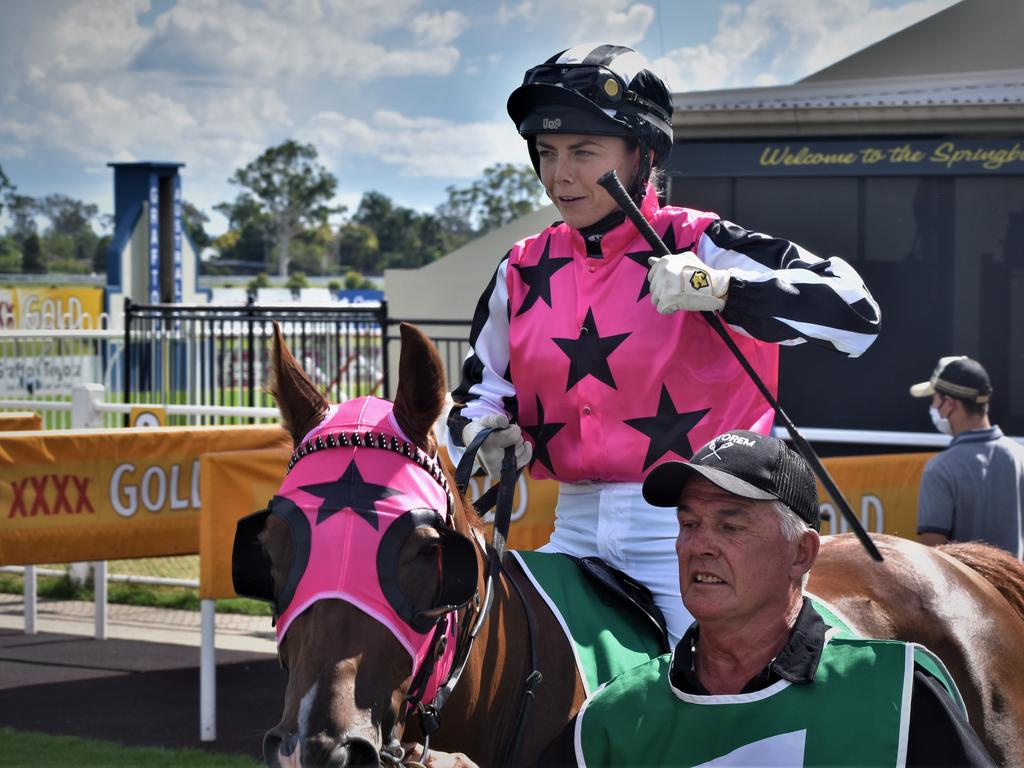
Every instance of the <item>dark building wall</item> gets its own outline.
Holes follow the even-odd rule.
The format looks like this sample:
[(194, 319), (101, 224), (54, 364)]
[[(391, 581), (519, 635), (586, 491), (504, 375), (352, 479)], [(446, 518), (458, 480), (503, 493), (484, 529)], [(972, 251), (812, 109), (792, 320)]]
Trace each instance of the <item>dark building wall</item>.
[[(722, 176), (700, 175), (676, 167), (670, 174), (670, 203), (714, 211), (742, 226), (791, 239), (822, 257), (841, 256), (856, 267), (882, 308), (882, 334), (861, 358), (851, 360), (808, 344), (781, 350), (780, 402), (799, 426), (906, 431), (931, 431), (926, 402), (909, 398), (908, 385), (928, 378), (939, 356), (964, 353), (982, 361), (992, 376), (995, 389), (991, 415), (1009, 434), (1024, 435), (1024, 161), (1015, 175), (1011, 165), (992, 173), (976, 166), (946, 173), (927, 166), (917, 175), (912, 167), (882, 169), (878, 175), (817, 167), (798, 171), (802, 175), (764, 174), (756, 167)], [(737, 150), (737, 143), (705, 143), (688, 145), (675, 161), (682, 164), (698, 150), (708, 155)], [(699, 174), (710, 173), (712, 161)]]

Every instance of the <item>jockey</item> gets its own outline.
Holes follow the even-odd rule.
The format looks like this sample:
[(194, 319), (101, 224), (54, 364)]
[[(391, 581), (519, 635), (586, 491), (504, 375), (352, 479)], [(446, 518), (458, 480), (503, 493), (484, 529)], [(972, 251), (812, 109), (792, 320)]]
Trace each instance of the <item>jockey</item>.
[[(514, 445), (518, 461), (535, 476), (560, 482), (554, 532), (544, 551), (600, 558), (648, 587), (667, 621), (670, 639), (674, 644), (692, 621), (680, 599), (675, 554), (676, 520), (644, 502), (639, 485), (649, 470), (668, 460), (687, 459), (695, 447), (732, 428), (770, 432), (774, 412), (700, 312), (718, 311), (738, 345), (770, 390), (777, 389), (778, 345), (811, 342), (854, 358), (862, 353), (879, 333), (879, 309), (856, 271), (840, 257), (823, 260), (791, 242), (745, 229), (710, 212), (659, 205), (658, 183), (673, 143), (671, 93), (638, 52), (617, 45), (584, 45), (565, 50), (530, 70), (508, 101), (508, 112), (525, 141), (534, 169), (563, 220), (511, 246), (480, 298), (473, 320), (468, 353), (448, 421), (449, 452), (457, 462), (467, 444), (484, 427), (506, 427), (489, 435), (478, 453), (479, 464), (496, 478), (504, 448)], [(659, 259), (596, 179), (613, 168), (672, 254)]]

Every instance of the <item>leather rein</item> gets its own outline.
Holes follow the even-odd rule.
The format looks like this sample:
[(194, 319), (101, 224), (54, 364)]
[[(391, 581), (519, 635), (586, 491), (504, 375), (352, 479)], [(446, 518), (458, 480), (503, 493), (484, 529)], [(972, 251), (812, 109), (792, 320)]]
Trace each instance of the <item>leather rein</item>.
[[(420, 697), (442, 648), (437, 647), (444, 634), (445, 621), (439, 624), (427, 659), (415, 677), (406, 699), (409, 707), (418, 713), (424, 744), (420, 762), (426, 762), (430, 736), (440, 726), (440, 711), (451, 696), (465, 669), (474, 643), (485, 623), (493, 604), (495, 583), (501, 578), (504, 570), (502, 563), (507, 547), (514, 491), (518, 477), (514, 448), (510, 447), (504, 451), (499, 480), (473, 503), (474, 510), (482, 517), (493, 507), (495, 511), (491, 544), (485, 548), (477, 537), (472, 537), (477, 546), (484, 550), (486, 572), (483, 598), (477, 593), (461, 620), (462, 627), (456, 640), (456, 650), (451, 672), (430, 704), (424, 704)], [(508, 749), (504, 750), (504, 765), (516, 765), (529, 705), (543, 677), (537, 668), (535, 621), (532, 611), (517, 581), (506, 574), (506, 579), (513, 587), (522, 605), (527, 624), (530, 650), (528, 673), (524, 681), (515, 726)], [(455, 472), (455, 486), (460, 494), (464, 494), (468, 486), (478, 450), (494, 429), (486, 428), (480, 431), (466, 448)]]

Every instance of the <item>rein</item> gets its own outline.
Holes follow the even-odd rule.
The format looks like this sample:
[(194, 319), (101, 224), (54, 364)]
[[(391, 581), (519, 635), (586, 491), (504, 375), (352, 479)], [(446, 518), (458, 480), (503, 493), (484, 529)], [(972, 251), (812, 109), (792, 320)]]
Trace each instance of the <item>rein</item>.
[[(467, 631), (457, 638), (455, 659), (447, 681), (440, 687), (432, 703), (425, 706), (417, 699), (415, 706), (420, 716), (420, 726), (425, 738), (421, 763), (426, 761), (430, 735), (439, 727), (439, 711), (449, 699), (466, 667), (473, 645), (489, 614), (493, 603), (495, 582), (501, 577), (511, 519), (513, 496), (518, 475), (514, 447), (508, 447), (504, 452), (499, 480), (473, 503), (474, 510), (482, 517), (493, 507), (495, 511), (491, 544), (485, 551), (486, 569), (484, 597), (481, 605), (479, 594), (467, 610)], [(536, 658), (535, 619), (527, 601), (515, 579), (508, 578), (522, 605), (527, 624), (530, 650), (529, 663), (530, 672), (526, 679), (510, 747), (506, 752), (505, 764), (515, 766), (529, 704), (534, 698), (534, 691), (544, 678), (537, 669)], [(465, 493), (479, 448), (494, 429), (486, 428), (480, 431), (466, 448), (455, 472), (455, 485), (460, 493)], [(468, 622), (475, 612), (477, 618), (470, 629)]]

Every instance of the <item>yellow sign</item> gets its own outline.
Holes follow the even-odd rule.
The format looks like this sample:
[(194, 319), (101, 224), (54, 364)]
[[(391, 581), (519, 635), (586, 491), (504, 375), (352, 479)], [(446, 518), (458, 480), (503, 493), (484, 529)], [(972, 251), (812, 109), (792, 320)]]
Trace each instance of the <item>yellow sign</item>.
[(158, 427), (165, 426), (166, 418), (165, 407), (158, 405), (137, 405), (131, 407), (130, 416), (130, 427)]
[[(921, 475), (925, 464), (935, 453), (902, 454), (827, 458), (823, 463), (855, 513), (869, 532), (882, 532), (916, 540), (917, 501)], [(845, 533), (849, 528), (838, 509), (819, 484), (818, 491), (823, 517), (822, 534)]]
[(286, 433), (277, 425), (218, 427), (161, 427), (141, 430), (109, 429), (0, 433), (0, 565), (112, 559), (197, 553), (199, 548), (200, 458), (206, 452), (291, 445)]
[(81, 329), (100, 328), (103, 305), (103, 289), (98, 287), (75, 286), (71, 287), (41, 286), (0, 286), (0, 328), (33, 330), (40, 329)]

